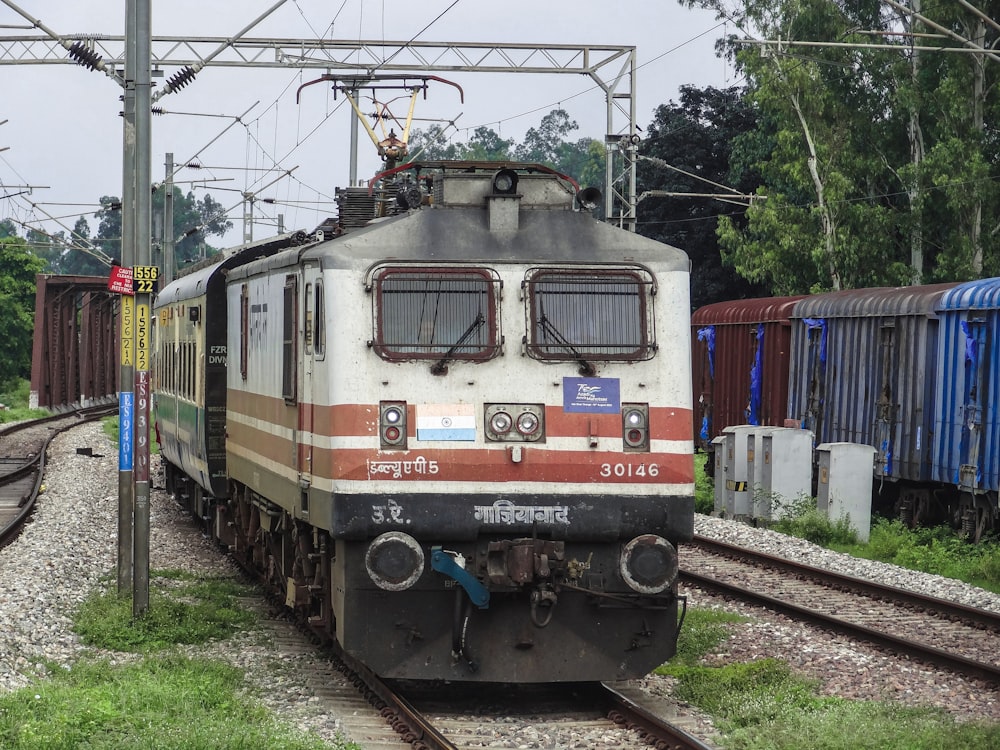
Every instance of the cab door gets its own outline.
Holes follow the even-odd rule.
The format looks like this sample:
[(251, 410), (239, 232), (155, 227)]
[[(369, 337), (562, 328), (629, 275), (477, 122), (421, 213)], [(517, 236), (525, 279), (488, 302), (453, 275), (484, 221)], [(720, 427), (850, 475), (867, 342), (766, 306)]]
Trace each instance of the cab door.
[(315, 441), (316, 415), (319, 408), (315, 400), (322, 391), (317, 382), (318, 373), (317, 362), (325, 357), (325, 335), (323, 293), (323, 281), (319, 263), (307, 263), (303, 268), (301, 310), (302, 319), (301, 334), (301, 358), (298, 412), (298, 422), (296, 434), (297, 450), (297, 466), (303, 514), (308, 515), (308, 491), (311, 485), (313, 470), (312, 464)]

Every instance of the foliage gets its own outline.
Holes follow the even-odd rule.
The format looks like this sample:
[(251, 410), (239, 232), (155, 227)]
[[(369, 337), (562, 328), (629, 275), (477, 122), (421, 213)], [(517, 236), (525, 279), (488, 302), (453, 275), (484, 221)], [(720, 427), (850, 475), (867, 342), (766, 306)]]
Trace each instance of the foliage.
[[(757, 126), (735, 140), (733, 162), (759, 175), (753, 191), (761, 196), (744, 215), (719, 218), (719, 241), (726, 259), (745, 280), (771, 287), (776, 295), (868, 286), (969, 279), (1000, 273), (1000, 237), (993, 218), (1000, 210), (1000, 188), (994, 174), (1000, 159), (1000, 143), (995, 126), (1000, 110), (1000, 68), (974, 55), (918, 53), (904, 43), (888, 49), (874, 49), (872, 33), (927, 32), (936, 29), (873, 0), (850, 2), (819, 0), (743, 0), (734, 5), (715, 0), (680, 0), (686, 6), (711, 8), (742, 32), (718, 44), (747, 80), (745, 100), (757, 114)], [(1000, 41), (1000, 33), (968, 7), (947, 3), (922, 7), (923, 13), (954, 35), (921, 36), (921, 46), (961, 47), (963, 37), (990, 49)], [(739, 44), (737, 35), (783, 41), (762, 47)], [(831, 42), (831, 47), (796, 47), (796, 41)]]
[(34, 326), (36, 275), (44, 270), (43, 261), (33, 254), (23, 240), (15, 237), (0, 238), (0, 383), (8, 383), (14, 379), (31, 377), (31, 354)]
[[(174, 254), (176, 267), (180, 268), (214, 253), (214, 249), (206, 245), (206, 237), (211, 236), (223, 236), (232, 226), (232, 222), (226, 219), (224, 207), (206, 194), (199, 201), (193, 192), (183, 193), (179, 187), (173, 186), (173, 226), (175, 242)], [(120, 199), (113, 196), (103, 196), (100, 200), (102, 207), (94, 216), (100, 220), (96, 242), (107, 256), (117, 259), (121, 259), (122, 216)], [(155, 216), (162, 216), (166, 194), (163, 189), (153, 189), (151, 210)], [(154, 257), (154, 264), (162, 266), (162, 258)], [(156, 247), (156, 254), (162, 253), (162, 248)]]
[(709, 459), (702, 454), (695, 454), (695, 512), (709, 516), (714, 510), (715, 501), (714, 490), (714, 478), (710, 473)]
[(226, 636), (252, 622), (252, 616), (238, 607), (235, 600), (246, 588), (226, 578), (205, 579), (180, 571), (159, 571), (151, 577), (151, 601), (148, 616), (132, 622), (130, 602), (111, 593), (94, 593), (75, 614), (75, 626), (85, 642), (98, 647), (146, 652), (148, 656), (113, 667), (108, 661), (85, 658), (69, 668), (48, 664), (49, 677), (21, 690), (0, 696), (0, 746), (14, 750), (68, 750), (85, 747), (94, 750), (199, 750), (206, 747), (239, 750), (263, 747), (285, 750), (316, 750), (333, 747), (342, 750), (360, 750), (356, 745), (338, 742), (331, 745), (279, 722), (247, 692), (242, 671), (218, 662), (183, 656), (172, 650), (153, 652), (177, 644), (201, 643)]
[(728, 625), (746, 619), (720, 610), (689, 609), (678, 642), (678, 655), (654, 672), (675, 678), (674, 696), (710, 714), (716, 727), (725, 734), (719, 745), (737, 750), (800, 750), (804, 748), (827, 750), (936, 750), (943, 747), (975, 749), (995, 746), (1000, 739), (1000, 724), (958, 723), (942, 710), (904, 707), (896, 704), (844, 700), (816, 695), (816, 682), (794, 674), (786, 663), (770, 659), (713, 667), (702, 663), (703, 656), (716, 652), (724, 642)]
[(28, 407), (30, 395), (30, 381), (26, 379), (14, 379), (0, 385), (0, 403), (4, 408), (0, 412), (0, 423), (29, 420), (51, 415), (48, 409), (32, 409)]
[(279, 723), (258, 701), (245, 697), (242, 673), (235, 668), (205, 659), (191, 659), (175, 654), (168, 654), (114, 667), (105, 661), (82, 660), (69, 669), (55, 668), (50, 679), (0, 697), (0, 745), (9, 750), (168, 750), (247, 750), (266, 747), (278, 750), (318, 750), (328, 746), (317, 738)]
[(451, 141), (442, 128), (428, 130), (412, 129), (408, 143), (411, 161), (444, 160), (496, 161), (522, 161), (540, 163), (575, 178), (581, 186), (604, 186), (605, 154), (603, 143), (587, 138), (568, 143), (566, 137), (579, 126), (561, 108), (544, 115), (538, 127), (529, 128), (522, 143), (502, 138), (490, 128), (478, 126), (468, 142)]
[[(768, 294), (768, 287), (758, 283), (749, 283), (738, 276), (730, 259), (722, 255), (716, 231), (718, 216), (731, 216), (732, 221), (741, 222), (746, 209), (732, 202), (694, 195), (753, 192), (760, 179), (753, 164), (736, 150), (744, 137), (757, 127), (757, 114), (740, 89), (697, 88), (682, 85), (679, 103), (670, 102), (657, 108), (641, 142), (637, 170), (637, 194), (646, 196), (637, 205), (638, 230), (641, 234), (683, 249), (692, 261), (691, 300), (694, 309), (716, 301)], [(648, 195), (654, 191), (680, 194), (666, 196)]]
[(841, 549), (854, 555), (961, 580), (1000, 593), (1000, 543), (994, 540), (986, 540), (979, 544), (970, 544), (947, 526), (910, 529), (898, 520), (877, 519), (873, 523), (868, 544), (848, 546)]
[(711, 652), (728, 638), (727, 624), (747, 621), (744, 617), (721, 610), (689, 608), (685, 615), (678, 638), (676, 656), (671, 660), (670, 665), (695, 665), (704, 654)]
[[(118, 414), (113, 416), (105, 417), (102, 421), (102, 431), (109, 439), (113, 444), (118, 445), (120, 440), (120, 435), (119, 431), (120, 425)], [(149, 439), (150, 453), (154, 455), (159, 453), (159, 445), (155, 425), (150, 415), (149, 426)]]
[(857, 534), (851, 526), (849, 517), (845, 516), (833, 521), (817, 509), (815, 498), (803, 497), (784, 504), (777, 502), (772, 503), (772, 514), (781, 517), (771, 525), (773, 529), (782, 533), (801, 538), (821, 546), (857, 544)]
[(239, 607), (235, 598), (245, 590), (229, 579), (200, 579), (175, 571), (161, 571), (150, 576), (150, 602), (146, 616), (133, 619), (131, 598), (110, 590), (95, 591), (81, 605), (74, 619), (74, 629), (88, 645), (122, 651), (155, 651), (176, 644), (202, 643), (215, 638), (223, 638), (251, 624), (254, 619), (252, 615)]

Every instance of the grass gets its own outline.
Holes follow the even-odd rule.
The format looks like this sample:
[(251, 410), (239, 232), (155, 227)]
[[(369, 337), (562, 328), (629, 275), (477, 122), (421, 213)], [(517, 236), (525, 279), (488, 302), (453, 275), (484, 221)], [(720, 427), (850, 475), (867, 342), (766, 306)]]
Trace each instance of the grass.
[[(117, 446), (119, 445), (119, 417), (116, 415), (102, 418), (102, 430), (112, 443)], [(151, 455), (155, 455), (159, 453), (159, 446), (156, 438), (156, 434), (151, 413), (148, 424), (149, 428), (149, 451)]]
[[(724, 639), (729, 622), (738, 622), (712, 610), (707, 614), (695, 609), (688, 611), (675, 659), (655, 671), (677, 679), (674, 695), (709, 713), (724, 736), (721, 744), (729, 750), (907, 750), (983, 750), (1000, 746), (1000, 724), (960, 723), (944, 711), (932, 708), (911, 708), (888, 702), (854, 701), (817, 695), (815, 683), (793, 673), (786, 663), (770, 659), (711, 668), (700, 662), (700, 656), (713, 651)], [(802, 498), (782, 509), (786, 516), (772, 525), (775, 530), (853, 555), (954, 578), (1000, 593), (1000, 545), (994, 540), (972, 546), (948, 527), (910, 530), (898, 521), (874, 520), (868, 544), (861, 544), (845, 518), (834, 523), (817, 511), (814, 498)], [(696, 510), (710, 513), (714, 508), (713, 483), (696, 460)]]
[(132, 597), (119, 595), (115, 590), (94, 591), (82, 604), (75, 619), (74, 628), (86, 645), (112, 650), (144, 653), (164, 649), (177, 644), (201, 644), (213, 639), (223, 639), (252, 625), (255, 619), (251, 613), (239, 607), (236, 597), (246, 593), (247, 588), (230, 579), (197, 578), (181, 571), (160, 571), (151, 577), (149, 609), (145, 616), (137, 620), (132, 619)]
[(160, 748), (175, 750), (253, 750), (270, 747), (279, 750), (317, 750), (328, 747), (320, 740), (280, 724), (263, 706), (241, 694), (243, 677), (239, 670), (210, 660), (186, 658), (175, 653), (167, 653), (122, 666), (112, 666), (105, 661), (80, 661), (70, 670), (60, 669), (42, 683), (0, 697), (0, 746), (13, 750), (156, 750)]
[(32, 409), (28, 407), (30, 392), (30, 380), (17, 380), (13, 382), (5, 383), (0, 386), (0, 403), (6, 408), (0, 409), (0, 423), (29, 420), (48, 416), (52, 413), (46, 409)]
[(248, 587), (228, 578), (199, 578), (180, 571), (155, 571), (150, 575), (150, 606), (146, 616), (133, 620), (131, 600), (107, 589), (93, 592), (74, 615), (74, 626), (84, 643), (93, 647), (141, 654), (139, 658), (121, 666), (88, 655), (69, 668), (48, 664), (48, 676), (23, 689), (0, 695), (0, 747), (11, 750), (180, 750), (254, 750), (264, 748), (279, 750), (361, 750), (352, 743), (329, 744), (282, 722), (248, 693), (242, 671), (217, 661), (184, 656), (177, 647), (183, 644), (202, 644), (225, 638), (254, 624), (254, 616), (240, 607), (237, 598), (250, 592)]
[(985, 540), (977, 544), (970, 544), (948, 527), (941, 527), (909, 529), (897, 520), (878, 519), (873, 523), (868, 544), (842, 545), (833, 548), (859, 557), (892, 563), (914, 570), (936, 574), (963, 581), (1000, 594), (1000, 544), (994, 539)]
[(744, 618), (714, 610), (689, 609), (679, 641), (677, 657), (655, 672), (675, 678), (674, 695), (711, 715), (718, 730), (724, 735), (719, 743), (729, 750), (938, 750), (984, 750), (1000, 746), (1000, 725), (983, 723), (959, 723), (944, 711), (931, 708), (911, 708), (888, 702), (854, 701), (818, 695), (815, 682), (794, 674), (786, 663), (772, 658), (711, 668), (698, 662), (701, 656), (712, 651), (725, 640), (728, 623), (739, 622)]
[[(817, 510), (815, 498), (803, 497), (784, 505), (782, 518), (769, 526), (774, 530), (861, 558), (896, 564), (902, 567), (952, 578), (1000, 594), (1000, 541), (989, 537), (978, 544), (970, 544), (954, 530), (946, 526), (910, 529), (897, 520), (873, 518), (869, 541), (861, 544), (846, 518), (833, 522)], [(704, 471), (704, 462), (696, 455), (696, 512), (710, 514), (714, 509), (713, 479)]]

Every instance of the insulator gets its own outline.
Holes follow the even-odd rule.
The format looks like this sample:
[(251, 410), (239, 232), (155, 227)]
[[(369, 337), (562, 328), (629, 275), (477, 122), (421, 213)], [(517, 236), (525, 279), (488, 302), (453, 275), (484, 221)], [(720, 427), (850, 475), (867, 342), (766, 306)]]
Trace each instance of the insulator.
[(76, 40), (68, 50), (70, 58), (79, 64), (91, 70), (95, 70), (102, 62), (101, 56), (94, 50), (79, 40)]
[(196, 72), (189, 66), (188, 66), (176, 73), (168, 79), (167, 88), (170, 92), (178, 91), (192, 81), (196, 77)]
[(165, 110), (161, 107), (152, 107), (151, 110), (151, 114), (154, 115), (163, 115)]

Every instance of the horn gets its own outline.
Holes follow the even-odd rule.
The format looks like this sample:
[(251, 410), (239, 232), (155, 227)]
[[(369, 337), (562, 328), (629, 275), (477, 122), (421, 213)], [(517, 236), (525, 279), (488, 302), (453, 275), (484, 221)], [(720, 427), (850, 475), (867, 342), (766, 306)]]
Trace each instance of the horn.
[(602, 198), (602, 193), (597, 187), (588, 187), (578, 192), (576, 196), (576, 202), (581, 209), (590, 211), (597, 207)]

